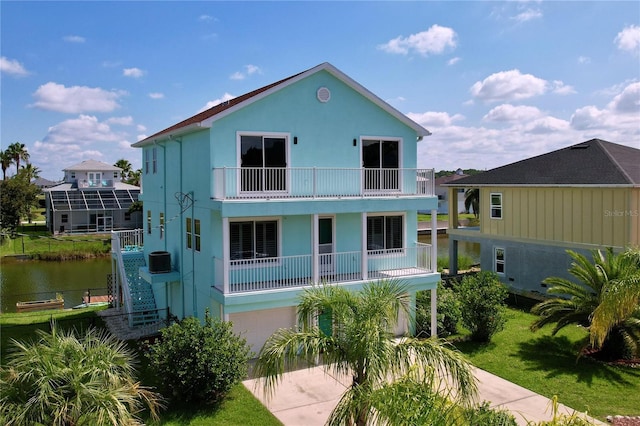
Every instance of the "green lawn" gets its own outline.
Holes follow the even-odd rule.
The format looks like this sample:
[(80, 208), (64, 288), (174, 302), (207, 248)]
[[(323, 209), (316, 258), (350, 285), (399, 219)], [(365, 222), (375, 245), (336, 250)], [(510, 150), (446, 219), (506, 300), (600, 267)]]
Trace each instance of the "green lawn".
[(14, 255), (18, 254), (39, 255), (43, 258), (53, 255), (60, 256), (64, 256), (64, 254), (73, 254), (86, 257), (109, 254), (111, 247), (111, 237), (107, 234), (90, 234), (58, 236), (54, 237), (49, 232), (39, 231), (37, 232), (26, 232), (19, 235), (13, 239), (7, 237), (0, 240), (0, 256)]
[[(535, 317), (519, 310), (509, 309), (506, 328), (495, 335), (491, 343), (483, 345), (467, 342), (459, 342), (455, 345), (467, 355), (474, 365), (547, 397), (558, 396), (559, 402), (603, 420), (608, 415), (640, 415), (640, 368), (635, 368), (611, 366), (585, 358), (577, 359), (576, 354), (579, 343), (586, 335), (585, 329), (573, 326), (568, 327), (556, 336), (551, 336), (549, 327), (533, 334), (528, 328)], [(281, 423), (240, 383), (233, 390), (227, 400), (218, 407), (182, 408), (174, 407), (162, 414), (160, 425), (277, 425)], [(102, 321), (95, 314), (91, 309), (56, 311), (28, 314), (0, 314), (0, 345), (3, 363), (10, 338), (21, 339), (32, 338), (36, 328), (47, 329), (49, 321), (53, 316), (61, 326), (85, 328), (90, 325), (102, 326)], [(146, 385), (153, 385), (153, 376), (141, 358), (141, 380)]]
[(494, 336), (491, 343), (484, 345), (467, 342), (456, 343), (457, 347), (468, 356), (474, 365), (549, 398), (557, 395), (560, 403), (580, 411), (585, 411), (603, 421), (607, 415), (640, 415), (640, 368), (623, 367), (607, 365), (584, 357), (577, 360), (577, 349), (586, 334), (585, 329), (575, 326), (568, 326), (555, 336), (551, 336), (551, 326), (534, 333), (528, 329), (536, 316), (519, 310), (509, 309), (509, 318), (505, 329)]

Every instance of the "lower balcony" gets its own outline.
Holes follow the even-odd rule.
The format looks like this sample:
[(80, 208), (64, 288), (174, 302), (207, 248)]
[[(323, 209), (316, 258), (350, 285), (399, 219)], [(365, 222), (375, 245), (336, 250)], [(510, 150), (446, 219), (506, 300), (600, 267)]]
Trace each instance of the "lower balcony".
[(256, 253), (249, 259), (231, 259), (226, 266), (221, 258), (214, 258), (215, 278), (215, 288), (225, 294), (230, 294), (302, 287), (321, 282), (330, 283), (339, 283), (386, 279), (399, 279), (429, 274), (435, 272), (431, 257), (431, 245), (416, 243), (413, 247), (409, 247), (380, 250), (327, 253), (323, 254), (274, 257), (261, 257)]

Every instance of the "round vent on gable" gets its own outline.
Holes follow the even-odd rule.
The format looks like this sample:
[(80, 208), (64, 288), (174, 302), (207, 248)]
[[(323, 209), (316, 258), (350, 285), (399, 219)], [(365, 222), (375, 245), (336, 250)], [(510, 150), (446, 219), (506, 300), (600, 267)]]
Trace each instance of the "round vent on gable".
[(326, 87), (320, 87), (317, 91), (317, 98), (320, 102), (325, 103), (329, 101), (331, 97), (331, 93), (329, 89)]

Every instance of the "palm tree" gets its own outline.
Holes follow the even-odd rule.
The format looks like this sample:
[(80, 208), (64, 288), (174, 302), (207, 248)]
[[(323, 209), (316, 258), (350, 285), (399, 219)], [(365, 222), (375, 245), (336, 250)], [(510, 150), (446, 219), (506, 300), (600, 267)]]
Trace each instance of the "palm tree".
[[(541, 316), (530, 326), (533, 331), (537, 330), (548, 324), (556, 323), (552, 331), (553, 335), (568, 325), (575, 324), (588, 327), (592, 334), (590, 340), (595, 348), (599, 348), (601, 353), (609, 357), (624, 357), (637, 350), (640, 333), (640, 321), (632, 315), (638, 315), (637, 297), (635, 311), (629, 303), (630, 290), (621, 290), (626, 284), (635, 282), (636, 298), (638, 294), (638, 281), (637, 263), (634, 271), (633, 256), (613, 253), (612, 248), (603, 252), (597, 249), (592, 252), (593, 262), (585, 256), (570, 250), (566, 251), (574, 260), (568, 271), (575, 277), (577, 282), (558, 277), (547, 278), (543, 282), (549, 285), (547, 293), (561, 296), (544, 301), (534, 306), (531, 312)], [(628, 298), (618, 311), (617, 306), (622, 300), (622, 293)], [(595, 313), (598, 318), (595, 328), (591, 329)]]
[(130, 172), (129, 177), (126, 183), (137, 186), (140, 186), (140, 182), (142, 174), (142, 169), (138, 169)]
[(468, 188), (465, 192), (465, 210), (468, 212), (473, 211), (475, 217), (478, 218), (479, 212), (480, 193), (479, 188)]
[(118, 168), (122, 169), (121, 174), (121, 181), (124, 182), (129, 178), (132, 171), (132, 167), (131, 163), (127, 160), (123, 158), (124, 159), (120, 159), (113, 165)]
[(602, 295), (601, 302), (593, 313), (590, 328), (590, 343), (596, 347), (602, 347), (610, 333), (617, 328), (622, 328), (626, 331), (623, 335), (628, 346), (635, 349), (636, 355), (640, 355), (640, 248), (630, 249), (620, 255), (624, 264), (629, 268), (627, 273), (617, 279), (611, 281)]
[(6, 180), (6, 171), (10, 166), (12, 164), (13, 160), (11, 153), (7, 150), (5, 150), (0, 152), (0, 159), (3, 175), (3, 180)]
[(30, 182), (33, 180), (38, 178), (41, 170), (37, 167), (32, 165), (33, 164), (26, 164), (28, 165), (22, 167), (19, 172), (20, 174), (24, 176), (27, 181)]
[(16, 351), (11, 354), (6, 365), (0, 368), (0, 420), (7, 425), (44, 424), (67, 425), (89, 424), (102, 425), (141, 424), (136, 415), (146, 406), (153, 418), (157, 418), (157, 411), (162, 405), (161, 397), (134, 380), (134, 355), (125, 342), (118, 340), (103, 330), (89, 329), (83, 338), (79, 338), (72, 332), (61, 332), (53, 323), (51, 334), (38, 329), (39, 341), (23, 343), (13, 340)]
[[(350, 374), (353, 378), (352, 385), (343, 395), (330, 417), (328, 424), (349, 424), (364, 425), (371, 421), (382, 422), (389, 421), (389, 410), (382, 410), (380, 400), (387, 392), (408, 383), (417, 389), (422, 386), (432, 390), (436, 394), (451, 397), (449, 391), (453, 390), (456, 402), (464, 404), (469, 403), (476, 392), (476, 384), (468, 363), (461, 354), (440, 341), (432, 339), (421, 340), (410, 338), (395, 339), (393, 333), (400, 315), (409, 315), (409, 298), (406, 287), (395, 281), (380, 281), (366, 284), (359, 292), (350, 292), (342, 287), (323, 285), (314, 287), (305, 291), (298, 306), (298, 318), (302, 328), (298, 331), (291, 329), (280, 329), (269, 338), (259, 353), (256, 368), (256, 374), (262, 378), (267, 396), (272, 392), (285, 371), (308, 359), (322, 357), (325, 373)], [(316, 324), (319, 314), (331, 316), (332, 330), (325, 332)], [(436, 383), (438, 377), (447, 377), (446, 383)]]
[(30, 156), (24, 144), (19, 142), (16, 142), (8, 146), (7, 150), (12, 159), (16, 166), (16, 174), (20, 168), (20, 160), (25, 160), (23, 161), (28, 162)]

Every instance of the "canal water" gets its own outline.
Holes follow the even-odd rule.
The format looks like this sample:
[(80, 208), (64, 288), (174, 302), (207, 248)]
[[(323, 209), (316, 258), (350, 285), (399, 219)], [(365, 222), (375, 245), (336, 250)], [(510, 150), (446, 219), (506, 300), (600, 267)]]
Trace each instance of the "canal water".
[(2, 259), (0, 266), (0, 312), (16, 312), (16, 302), (49, 299), (55, 298), (58, 293), (65, 299), (65, 309), (81, 304), (83, 295), (88, 291), (95, 295), (107, 295), (107, 277), (111, 272), (111, 262), (109, 257), (106, 258), (71, 261), (42, 261)]
[[(48, 299), (55, 298), (57, 293), (65, 299), (65, 309), (81, 304), (83, 295), (89, 290), (94, 295), (104, 295), (107, 291), (107, 277), (111, 272), (111, 258), (98, 259), (56, 262), (52, 261), (24, 261), (3, 259), (0, 265), (0, 312), (15, 312), (16, 302)], [(464, 254), (472, 258), (474, 262), (479, 263), (480, 253), (478, 244), (459, 242), (459, 253)], [(438, 235), (438, 257), (448, 257), (448, 240), (446, 235)], [(430, 244), (432, 238), (428, 235), (419, 235), (419, 242)]]

